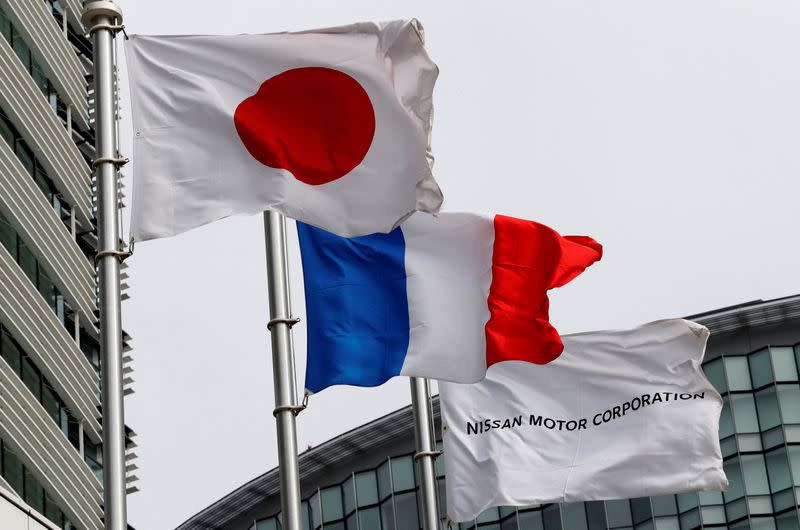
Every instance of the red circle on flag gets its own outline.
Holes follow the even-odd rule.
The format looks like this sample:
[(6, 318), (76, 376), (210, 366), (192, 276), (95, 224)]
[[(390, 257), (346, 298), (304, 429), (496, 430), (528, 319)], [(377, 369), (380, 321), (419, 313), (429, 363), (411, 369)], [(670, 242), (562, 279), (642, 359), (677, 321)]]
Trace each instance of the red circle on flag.
[(323, 67), (305, 67), (285, 71), (264, 81), (257, 92), (240, 103), (234, 114), (234, 122), (238, 135), (250, 154), (264, 165), (289, 171), (297, 179), (307, 184), (318, 185), (339, 179), (354, 169), (363, 160), (371, 145), (375, 130), (375, 114), (370, 98), (358, 81), (341, 71)]

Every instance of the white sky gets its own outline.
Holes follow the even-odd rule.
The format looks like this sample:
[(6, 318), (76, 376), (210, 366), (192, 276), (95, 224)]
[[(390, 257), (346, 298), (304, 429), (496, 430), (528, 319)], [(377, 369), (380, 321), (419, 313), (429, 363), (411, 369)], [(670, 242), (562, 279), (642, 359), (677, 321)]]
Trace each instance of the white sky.
[[(551, 318), (562, 333), (628, 326), (660, 318), (683, 315), (759, 298), (767, 299), (800, 292), (798, 229), (800, 154), (800, 4), (788, 1), (694, 0), (642, 0), (497, 2), (308, 0), (301, 2), (120, 0), (130, 34), (253, 33), (307, 29), (367, 20), (418, 17), (425, 26), (429, 52), (442, 71), (435, 91), (434, 172), (445, 194), (445, 209), (503, 213), (538, 220), (566, 234), (589, 234), (605, 245), (605, 258), (570, 284), (551, 294)], [(276, 465), (272, 378), (268, 336), (264, 246), (261, 216), (226, 220), (171, 239), (141, 243), (130, 261), (132, 299), (123, 305), (124, 326), (134, 337), (136, 393), (127, 399), (127, 422), (139, 433), (140, 492), (129, 497), (130, 523), (143, 530), (169, 529), (238, 486)], [(409, 403), (408, 382), (399, 378), (377, 389), (334, 388), (317, 395), (297, 421), (300, 447), (315, 444)], [(305, 316), (294, 227), (290, 226), (295, 314)], [(305, 326), (298, 325), (295, 337), (300, 388), (305, 368)], [(125, 93), (122, 150), (131, 153), (129, 110)]]

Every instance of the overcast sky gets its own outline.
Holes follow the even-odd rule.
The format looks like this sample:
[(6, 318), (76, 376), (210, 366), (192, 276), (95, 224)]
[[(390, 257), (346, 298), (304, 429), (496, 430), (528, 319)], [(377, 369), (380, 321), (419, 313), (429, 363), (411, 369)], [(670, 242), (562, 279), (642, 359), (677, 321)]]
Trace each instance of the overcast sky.
[[(565, 234), (588, 234), (605, 245), (605, 258), (563, 289), (551, 293), (551, 319), (562, 333), (631, 326), (651, 320), (685, 315), (760, 298), (766, 299), (800, 293), (798, 229), (800, 206), (800, 4), (791, 1), (675, 0), (668, 2), (639, 0), (498, 2), (308, 0), (303, 2), (151, 0), (120, 0), (129, 34), (256, 33), (315, 28), (360, 21), (418, 17), (425, 26), (429, 53), (442, 70), (435, 91), (434, 170), (445, 195), (445, 209), (502, 213), (541, 221)], [(140, 492), (129, 497), (130, 522), (141, 530), (168, 530), (246, 481), (276, 466), (273, 389), (268, 335), (264, 243), (261, 216), (233, 218), (170, 239), (139, 244), (130, 264), (132, 297), (123, 307), (124, 327), (134, 338), (136, 393), (127, 399), (126, 421), (138, 434)], [(333, 388), (314, 396), (297, 423), (301, 450), (410, 403), (407, 379), (398, 378), (377, 389)], [(295, 315), (305, 315), (294, 223), (289, 225)], [(305, 326), (295, 327), (298, 384), (301, 388), (305, 366)], [(131, 154), (129, 106), (124, 82), (122, 150)]]

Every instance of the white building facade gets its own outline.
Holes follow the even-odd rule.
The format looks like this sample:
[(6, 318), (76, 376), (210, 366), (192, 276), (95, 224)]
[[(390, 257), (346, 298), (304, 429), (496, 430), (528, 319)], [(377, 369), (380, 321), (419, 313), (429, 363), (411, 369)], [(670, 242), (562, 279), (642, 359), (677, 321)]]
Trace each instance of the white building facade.
[[(94, 135), (91, 102), (92, 48), (82, 31), (80, 0), (0, 0), (0, 526), (1, 530), (38, 529), (102, 530), (102, 436), (100, 418), (100, 359), (98, 342), (95, 255), (96, 250), (91, 163), (94, 153)], [(126, 352), (126, 373), (130, 372), (130, 358)]]

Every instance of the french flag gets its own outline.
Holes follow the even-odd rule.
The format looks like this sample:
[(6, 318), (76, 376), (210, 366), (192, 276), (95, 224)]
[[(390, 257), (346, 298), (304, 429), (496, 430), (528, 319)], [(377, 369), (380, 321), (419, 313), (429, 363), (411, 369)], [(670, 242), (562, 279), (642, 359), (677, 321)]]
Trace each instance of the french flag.
[(560, 336), (548, 320), (548, 290), (564, 285), (602, 257), (602, 246), (586, 236), (562, 236), (547, 226), (531, 221), (499, 215), (490, 216), (467, 213), (443, 213), (436, 217), (418, 213), (390, 232), (351, 238), (340, 237), (298, 221), (297, 225), (304, 273), (307, 320), (307, 349), (306, 389), (314, 393), (332, 385), (378, 386), (396, 375), (415, 376), (469, 384), (483, 379), (488, 367), (503, 360), (521, 360), (544, 365), (559, 356), (563, 348)]

